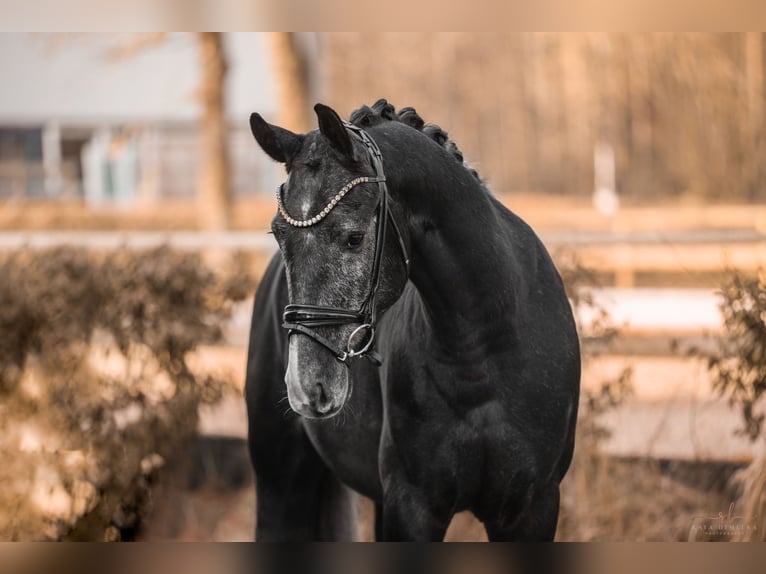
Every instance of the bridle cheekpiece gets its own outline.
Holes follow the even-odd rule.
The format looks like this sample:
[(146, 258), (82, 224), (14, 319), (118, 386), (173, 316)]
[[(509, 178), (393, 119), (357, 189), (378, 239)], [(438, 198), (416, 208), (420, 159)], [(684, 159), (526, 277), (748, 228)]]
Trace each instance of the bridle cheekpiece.
[[(284, 183), (277, 188), (278, 211), (289, 225), (299, 228), (309, 227), (320, 223), (355, 186), (365, 183), (377, 183), (379, 191), (374, 260), (369, 291), (359, 310), (355, 311), (316, 305), (288, 304), (283, 311), (283, 327), (288, 330), (288, 335), (301, 334), (309, 337), (333, 353), (336, 359), (347, 366), (349, 358), (364, 357), (379, 366), (383, 360), (373, 347), (376, 331), (378, 309), (375, 301), (379, 287), (383, 252), (389, 222), (396, 233), (407, 275), (409, 277), (409, 258), (403, 237), (390, 208), (389, 196), (382, 164), (382, 155), (376, 143), (364, 130), (345, 121), (344, 126), (366, 146), (375, 172), (375, 177), (363, 176), (355, 178), (346, 184), (319, 213), (308, 219), (298, 220), (289, 215), (284, 205), (283, 197)], [(339, 349), (315, 330), (319, 327), (338, 326), (358, 324), (349, 336), (345, 349)]]

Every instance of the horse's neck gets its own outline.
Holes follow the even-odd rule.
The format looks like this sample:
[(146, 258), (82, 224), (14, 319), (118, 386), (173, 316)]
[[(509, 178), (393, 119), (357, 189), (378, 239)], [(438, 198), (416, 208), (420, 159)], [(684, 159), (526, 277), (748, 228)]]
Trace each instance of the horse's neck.
[(513, 328), (507, 318), (513, 313), (515, 275), (507, 222), (500, 212), (498, 205), (467, 170), (449, 158), (454, 164), (443, 164), (432, 174), (424, 173), (407, 182), (407, 192), (400, 196), (408, 205), (413, 221), (410, 227), (412, 250), (411, 280), (417, 288), (424, 303), (428, 320), (443, 349), (453, 357), (469, 357), (495, 343), (498, 337), (508, 341), (508, 330)]
[(514, 300), (512, 271), (503, 256), (506, 248), (500, 239), (496, 215), (488, 218), (478, 217), (476, 212), (465, 212), (462, 218), (457, 217), (449, 224), (445, 223), (425, 233), (417, 233), (413, 239), (413, 257), (411, 278), (425, 304), (428, 319), (446, 352), (470, 356), (472, 351), (479, 351), (495, 343), (496, 336), (506, 338), (502, 331), (508, 328), (508, 317), (513, 311)]

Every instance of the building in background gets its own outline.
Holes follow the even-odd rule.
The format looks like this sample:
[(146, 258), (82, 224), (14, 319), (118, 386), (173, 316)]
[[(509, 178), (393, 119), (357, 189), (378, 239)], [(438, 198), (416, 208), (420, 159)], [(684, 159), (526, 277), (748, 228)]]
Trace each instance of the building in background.
[[(154, 45), (118, 57), (114, 46), (130, 41), (130, 35), (72, 34), (0, 34), (0, 75), (4, 89), (0, 90), (0, 199), (18, 198), (41, 199), (85, 199), (90, 206), (134, 205), (162, 198), (193, 197), (197, 190), (196, 182), (199, 159), (200, 75), (198, 49), (193, 34), (173, 34)], [(226, 112), (229, 134), (230, 190), (234, 197), (272, 190), (280, 176), (279, 170), (252, 142), (248, 121), (249, 114), (256, 110), (268, 117), (276, 112), (272, 86), (272, 71), (263, 35), (230, 33), (224, 36), (227, 64), (226, 87)]]
[[(359, 105), (384, 97), (398, 107), (415, 106), (426, 121), (438, 123), (451, 135), (496, 193), (526, 192), (587, 199), (600, 187), (594, 159), (600, 149), (610, 149), (611, 188), (623, 205), (669, 201), (763, 202), (766, 198), (766, 112), (766, 36), (762, 33), (698, 34), (588, 34), (354, 33), (288, 34), (224, 33), (227, 63), (226, 104), (229, 137), (227, 193), (235, 197), (272, 190), (282, 173), (251, 141), (247, 118), (255, 109), (276, 123), (301, 131), (315, 126), (311, 107), (317, 100), (329, 104), (345, 117)], [(200, 165), (201, 72), (195, 34), (170, 34), (163, 42), (122, 58), (112, 57), (111, 48), (131, 35), (2, 34), (0, 44), (0, 198), (85, 198), (90, 205), (133, 205), (161, 198), (194, 197)]]

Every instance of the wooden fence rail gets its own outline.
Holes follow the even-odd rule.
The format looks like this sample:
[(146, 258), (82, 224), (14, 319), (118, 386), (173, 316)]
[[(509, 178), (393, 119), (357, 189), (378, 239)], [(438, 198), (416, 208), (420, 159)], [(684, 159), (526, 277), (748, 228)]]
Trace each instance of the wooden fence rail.
[[(554, 256), (567, 252), (574, 254), (583, 265), (600, 274), (613, 274), (615, 286), (632, 288), (636, 283), (636, 275), (643, 273), (672, 274), (689, 274), (719, 273), (731, 268), (753, 273), (760, 268), (766, 268), (766, 234), (750, 230), (705, 230), (660, 233), (646, 232), (568, 232), (542, 231), (542, 238)], [(120, 248), (143, 249), (165, 245), (184, 250), (224, 250), (269, 253), (276, 249), (276, 243), (264, 230), (221, 232), (169, 231), (22, 231), (0, 232), (0, 251), (22, 248), (41, 249), (64, 245), (78, 246), (98, 250), (108, 250)]]

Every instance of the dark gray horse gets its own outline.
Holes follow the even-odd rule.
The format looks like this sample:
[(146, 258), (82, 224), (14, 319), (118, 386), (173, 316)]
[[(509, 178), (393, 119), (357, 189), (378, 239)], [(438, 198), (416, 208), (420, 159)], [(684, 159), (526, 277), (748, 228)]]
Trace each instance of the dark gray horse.
[(279, 247), (258, 289), (252, 321), (246, 381), (250, 450), (256, 476), (258, 540), (321, 540), (349, 538), (355, 522), (350, 488), (376, 501), (376, 537), (380, 540), (441, 540), (455, 512), (469, 510), (484, 523), (490, 540), (552, 540), (559, 511), (559, 485), (570, 464), (573, 450), (580, 377), (579, 345), (572, 313), (559, 275), (542, 243), (524, 222), (495, 200), (443, 130), (424, 122), (411, 107), (398, 112), (383, 100), (354, 112), (346, 124), (330, 107), (316, 105), (320, 129), (301, 135), (266, 123), (257, 113), (251, 116), (251, 130), (265, 153), (286, 166), (288, 178), (278, 191), (278, 211), (271, 226)]

